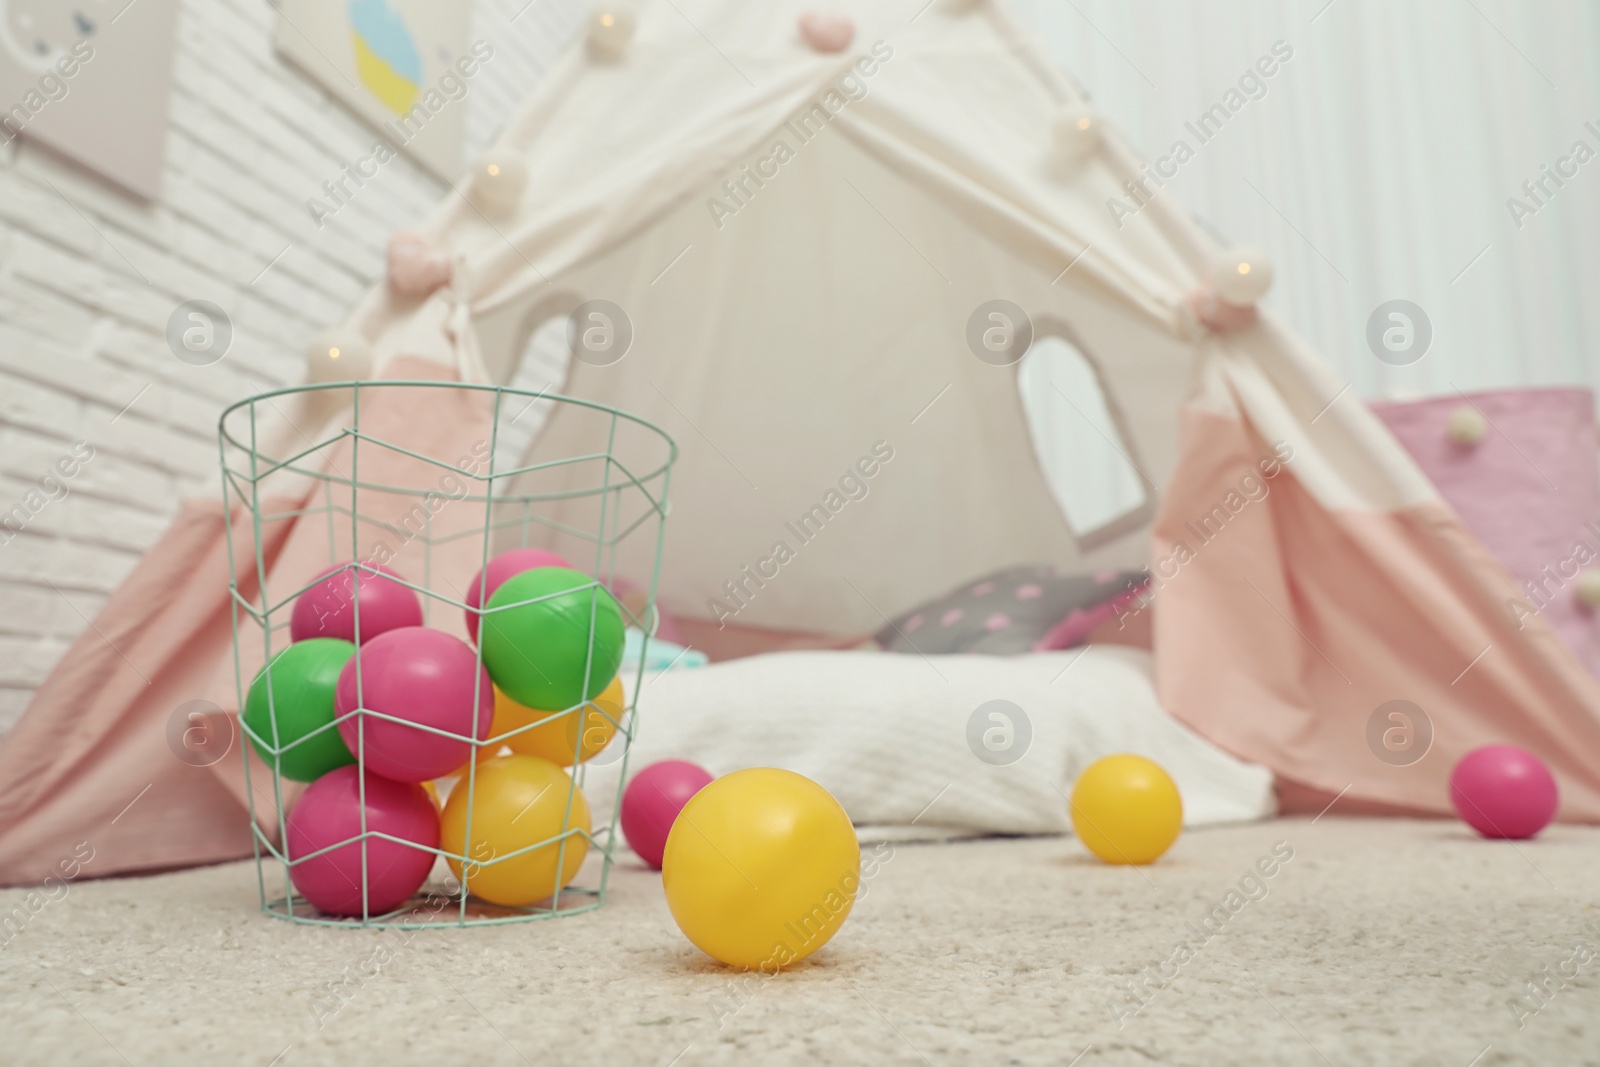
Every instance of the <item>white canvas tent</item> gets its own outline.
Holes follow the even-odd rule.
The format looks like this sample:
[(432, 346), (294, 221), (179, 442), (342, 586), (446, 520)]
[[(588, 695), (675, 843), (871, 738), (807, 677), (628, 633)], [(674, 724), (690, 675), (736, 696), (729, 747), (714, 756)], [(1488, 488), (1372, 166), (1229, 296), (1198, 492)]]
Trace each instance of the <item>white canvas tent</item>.
[[(744, 599), (734, 624), (849, 636), (967, 577), (1013, 563), (1052, 562), (1066, 569), (1150, 563), (1156, 578), (1155, 649), (1162, 705), (1217, 744), (1311, 790), (1415, 810), (1445, 811), (1449, 768), (1476, 744), (1509, 740), (1537, 750), (1556, 772), (1566, 819), (1600, 820), (1600, 689), (1543, 622), (1505, 609), (1516, 589), (1368, 410), (1267, 314), (1196, 318), (1191, 303), (1220, 251), (1168, 195), (1132, 197), (1142, 164), (1110, 127), (1087, 159), (1066, 167), (1052, 144), (1055, 121), (1083, 98), (996, 4), (851, 2), (855, 42), (840, 54), (819, 53), (797, 31), (798, 6), (714, 0), (645, 0), (630, 42), (605, 54), (576, 46), (513, 117), (494, 150), (503, 178), (526, 172), (526, 187), (495, 211), (499, 183), (462, 182), (422, 231), (455, 262), (453, 282), (419, 302), (376, 286), (349, 321), (375, 345), (381, 374), (415, 377), (419, 366), (472, 381), (509, 382), (535, 330), (587, 300), (608, 300), (625, 312), (633, 343), (618, 362), (574, 360), (558, 391), (620, 407), (663, 426), (679, 440), (659, 599), (677, 614), (713, 620), (729, 583), (770, 559), (792, 525), (821, 505), (827, 520)], [(119, 592), (96, 624), (139, 650), (155, 643), (165, 663), (149, 690), (130, 685), (116, 656), (86, 635), (44, 687), (0, 758), (0, 877), (48, 870), (44, 848), (120, 802), (120, 784), (147, 773), (124, 756), (171, 711), (150, 693), (194, 692), (220, 675), (216, 546), (233, 515), (193, 502), (128, 583), (136, 591), (175, 581), (181, 593), (160, 604)], [(1126, 460), (1147, 480), (1149, 504), (1087, 537), (1068, 529), (1036, 455), (1014, 367), (980, 360), (966, 339), (974, 310), (997, 298), (1023, 308), (1039, 336), (1064, 336), (1092, 362)], [(168, 801), (103, 870), (214, 858), (245, 846), (234, 822), (219, 817), (186, 837), (170, 813), (241, 794), (228, 760), (211, 788), (167, 774)], [(1433, 717), (1433, 755), (1404, 768), (1377, 758), (1367, 739), (1373, 711), (1395, 697), (1414, 701)], [(475, 439), (470, 404), (446, 411), (387, 412), (392, 424), (445, 453)], [(560, 410), (532, 443), (531, 460), (595, 452), (592, 426)], [(881, 442), (886, 449), (859, 500), (827, 496)], [(646, 579), (652, 560), (623, 555), (621, 574)], [(81, 725), (61, 744), (63, 716)]]
[[(526, 160), (528, 191), (509, 220), (453, 197), (432, 232), (462, 257), (483, 367), (464, 370), (507, 382), (535, 327), (586, 299), (608, 299), (626, 311), (635, 337), (626, 358), (604, 367), (575, 360), (562, 391), (613, 403), (667, 427), (681, 444), (673, 511), (678, 529), (706, 524), (707, 536), (672, 537), (662, 596), (675, 612), (710, 617), (728, 582), (787, 540), (796, 557), (738, 613), (740, 624), (841, 633), (864, 631), (949, 583), (1005, 564), (1141, 565), (1148, 553), (1148, 526), (1130, 527), (1084, 559), (1040, 472), (1012, 368), (980, 362), (965, 340), (970, 315), (996, 297), (1027, 307), (1040, 335), (1060, 331), (1095, 360), (1134, 464), (1159, 485), (1173, 469), (1178, 408), (1190, 387), (1195, 348), (1182, 334), (1181, 298), (1214, 251), (1162, 204), (1118, 231), (1102, 204), (1118, 191), (1120, 144), (1107, 144), (1107, 158), (1060, 177), (1050, 129), (1058, 107), (1075, 96), (993, 8), (965, 15), (900, 5), (861, 5), (856, 47), (831, 57), (805, 47), (791, 18), (711, 4), (679, 13), (664, 3), (643, 8), (635, 40), (619, 60), (605, 64), (576, 49), (509, 126), (499, 144)], [(879, 440), (895, 453), (868, 493), (804, 547), (784, 527), (810, 511)], [(444, 318), (461, 288), (412, 313), (375, 292), (365, 324), (391, 352), (416, 352), (415, 332), (390, 326), (395, 317)], [(544, 455), (573, 454), (587, 445), (559, 414), (538, 444)]]

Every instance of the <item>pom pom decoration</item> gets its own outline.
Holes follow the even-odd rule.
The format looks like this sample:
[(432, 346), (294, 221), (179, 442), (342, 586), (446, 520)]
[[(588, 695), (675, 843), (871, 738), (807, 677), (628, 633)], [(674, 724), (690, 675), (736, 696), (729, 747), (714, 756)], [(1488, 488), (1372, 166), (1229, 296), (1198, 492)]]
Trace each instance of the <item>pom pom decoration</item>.
[(636, 26), (636, 16), (632, 8), (613, 2), (600, 4), (590, 14), (587, 42), (591, 54), (604, 59), (615, 60), (621, 58), (632, 39)]
[(1086, 104), (1071, 104), (1062, 107), (1053, 119), (1052, 130), (1055, 149), (1062, 161), (1068, 163), (1078, 163), (1085, 160), (1097, 150), (1102, 140), (1102, 122), (1097, 112)]
[(374, 360), (372, 346), (357, 332), (346, 330), (332, 330), (319, 335), (307, 349), (307, 380), (312, 384), (365, 380), (370, 377)]
[(1274, 272), (1271, 261), (1262, 250), (1245, 247), (1235, 247), (1227, 250), (1212, 266), (1210, 280), (1212, 287), (1221, 300), (1239, 307), (1252, 306), (1266, 293), (1272, 283)]
[(854, 38), (855, 22), (847, 15), (835, 12), (826, 13), (807, 10), (799, 16), (798, 25), (801, 35), (810, 47), (821, 53), (836, 53), (848, 48)]
[(487, 213), (495, 215), (509, 215), (519, 204), (527, 187), (528, 177), (526, 164), (518, 155), (503, 149), (495, 149), (484, 155), (473, 169), (471, 185), (471, 198), (478, 207)]
[(389, 285), (399, 296), (410, 299), (422, 299), (450, 282), (452, 275), (452, 264), (447, 254), (433, 246), (416, 232), (402, 230), (395, 233), (389, 243), (387, 254), (387, 272)]
[(1480, 411), (1474, 407), (1467, 405), (1453, 410), (1449, 416), (1448, 431), (1451, 440), (1459, 446), (1473, 446), (1480, 442), (1487, 428), (1486, 420)]

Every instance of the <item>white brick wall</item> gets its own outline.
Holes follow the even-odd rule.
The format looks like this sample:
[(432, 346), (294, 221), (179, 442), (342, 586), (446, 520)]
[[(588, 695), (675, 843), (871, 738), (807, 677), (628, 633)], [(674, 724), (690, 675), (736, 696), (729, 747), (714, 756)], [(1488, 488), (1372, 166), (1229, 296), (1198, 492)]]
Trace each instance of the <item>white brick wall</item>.
[[(303, 349), (314, 334), (337, 320), (381, 270), (387, 239), (396, 228), (418, 224), (445, 192), (445, 186), (401, 155), (318, 231), (304, 201), (375, 142), (375, 132), (273, 53), (271, 42), (276, 13), (266, 0), (184, 0), (179, 13), (163, 192), (159, 203), (143, 204), (34, 145), (0, 147), (0, 513), (13, 506), (81, 439), (94, 446), (95, 456), (69, 484), (71, 495), (48, 505), (0, 551), (0, 733), (10, 728), (59, 655), (168, 523), (181, 497), (201, 491), (216, 462), (215, 425), (221, 406), (258, 390), (300, 381)], [(472, 38), (492, 42), (496, 54), (472, 81), (466, 105), (469, 157), (480, 151), (578, 28), (586, 5), (579, 0), (477, 0)], [(236, 334), (227, 358), (207, 368), (176, 360), (165, 344), (165, 321), (179, 302), (210, 299), (230, 314)], [(287, 245), (290, 249), (264, 276), (256, 277)]]

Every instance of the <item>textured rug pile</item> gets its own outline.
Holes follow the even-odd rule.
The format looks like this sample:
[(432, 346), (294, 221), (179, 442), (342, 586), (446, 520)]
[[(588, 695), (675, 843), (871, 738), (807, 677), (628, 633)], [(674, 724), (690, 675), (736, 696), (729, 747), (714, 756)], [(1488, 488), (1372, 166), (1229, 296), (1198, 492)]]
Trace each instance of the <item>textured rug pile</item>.
[(556, 921), (419, 934), (298, 927), (259, 914), (253, 865), (238, 864), (137, 879), (74, 882), (31, 912), (25, 890), (0, 891), (0, 914), (14, 917), (0, 936), (0, 1062), (87, 1064), (386, 1064), (423, 1063), (712, 1064), (1414, 1064), (1600, 1063), (1600, 829), (1559, 827), (1519, 845), (1480, 842), (1458, 823), (1348, 820), (1333, 815), (1189, 832), (1160, 864), (1142, 870), (1106, 868), (1064, 837), (865, 846), (864, 895), (837, 939), (812, 960), (772, 979), (731, 973), (701, 956), (674, 929), (655, 876), (629, 857), (614, 871), (610, 901), (600, 912)]

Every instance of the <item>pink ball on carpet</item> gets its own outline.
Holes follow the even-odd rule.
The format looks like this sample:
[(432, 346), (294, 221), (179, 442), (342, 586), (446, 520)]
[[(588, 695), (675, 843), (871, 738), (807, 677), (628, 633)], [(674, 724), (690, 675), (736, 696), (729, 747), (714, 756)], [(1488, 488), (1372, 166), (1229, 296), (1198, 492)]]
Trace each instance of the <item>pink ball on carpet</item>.
[(653, 868), (660, 869), (667, 838), (680, 811), (698, 791), (713, 780), (713, 775), (693, 763), (679, 760), (666, 760), (645, 767), (634, 776), (624, 792), (620, 815), (624, 835), (630, 847)]
[(369, 640), (385, 632), (404, 627), (422, 626), (423, 614), (420, 599), (412, 589), (392, 579), (403, 578), (397, 572), (377, 564), (363, 562), (358, 564), (339, 564), (322, 571), (318, 581), (297, 598), (291, 616), (290, 633), (291, 641), (328, 637), (356, 642), (356, 608), (359, 601), (362, 640)]
[(418, 848), (377, 837), (351, 841), (362, 833), (362, 806), (357, 767), (349, 765), (332, 770), (311, 784), (291, 809), (286, 820), (287, 853), (291, 862), (347, 840), (352, 842), (295, 864), (290, 870), (295, 889), (321, 911), (335, 915), (360, 917), (363, 913), (363, 848), (366, 854), (367, 917), (374, 917), (396, 909), (419, 889), (431, 870), (440, 841), (438, 813), (424, 788), (368, 774), (365, 779), (366, 832), (387, 834), (416, 844)]
[(1485, 837), (1518, 840), (1533, 837), (1554, 818), (1559, 802), (1557, 783), (1545, 763), (1532, 753), (1513, 745), (1497, 744), (1477, 748), (1460, 760), (1452, 772), (1450, 783), (1451, 800), (1460, 817)]
[[(490, 733), (495, 695), (490, 677), (470, 645), (441, 631), (420, 627), (407, 627), (387, 632), (366, 642), (341, 670), (334, 699), (340, 735), (369, 771), (404, 782), (423, 782), (451, 773), (470, 760), (474, 746), (465, 738), (485, 739)], [(358, 707), (407, 721), (394, 722), (368, 715), (348, 715)], [(415, 727), (411, 723), (458, 735), (450, 738)], [(357, 692), (357, 666), (360, 670), (360, 701)]]
[[(552, 566), (572, 569), (572, 565), (557, 553), (535, 548), (518, 548), (501, 553), (489, 561), (486, 567), (475, 575), (466, 590), (466, 624), (471, 639), (476, 642), (481, 618), (475, 609), (488, 600), (503, 583), (516, 575), (535, 568)], [(482, 581), (487, 574), (486, 586)]]

